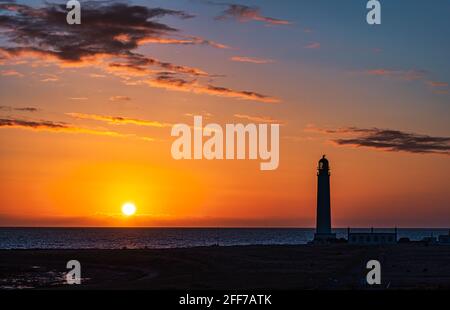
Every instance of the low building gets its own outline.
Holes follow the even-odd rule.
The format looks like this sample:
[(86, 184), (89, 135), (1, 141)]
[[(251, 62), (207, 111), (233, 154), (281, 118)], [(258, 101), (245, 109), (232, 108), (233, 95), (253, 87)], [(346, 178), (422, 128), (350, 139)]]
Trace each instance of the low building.
[(376, 245), (393, 244), (397, 244), (397, 229), (394, 230), (394, 232), (375, 232), (373, 227), (370, 232), (352, 232), (348, 227), (347, 238), (349, 244), (362, 245)]
[(436, 237), (432, 236), (428, 237), (424, 237), (421, 241), (427, 244), (436, 244), (438, 241)]
[(439, 244), (443, 244), (450, 245), (450, 229), (448, 235), (440, 235), (438, 239)]

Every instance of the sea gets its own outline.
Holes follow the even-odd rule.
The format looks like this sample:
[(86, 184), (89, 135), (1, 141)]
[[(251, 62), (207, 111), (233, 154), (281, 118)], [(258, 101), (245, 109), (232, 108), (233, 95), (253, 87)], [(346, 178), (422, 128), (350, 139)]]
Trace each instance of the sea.
[[(110, 249), (179, 248), (208, 246), (271, 245), (296, 245), (305, 244), (314, 238), (314, 228), (0, 228), (0, 249)], [(426, 237), (445, 235), (449, 233), (449, 229), (423, 228), (398, 228), (398, 238), (406, 237), (413, 241), (419, 241)], [(347, 228), (338, 228), (333, 230), (339, 238), (347, 238)], [(368, 232), (370, 229), (356, 229), (352, 228), (352, 232)], [(392, 229), (375, 229), (376, 232), (394, 231)]]

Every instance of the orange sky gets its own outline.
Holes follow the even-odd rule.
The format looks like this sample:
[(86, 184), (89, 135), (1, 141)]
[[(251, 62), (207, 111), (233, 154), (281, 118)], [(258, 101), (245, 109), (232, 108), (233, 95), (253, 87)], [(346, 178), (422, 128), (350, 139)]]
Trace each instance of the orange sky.
[[(6, 36), (0, 39), (0, 226), (270, 226), (313, 227), (315, 223), (316, 173), (317, 161), (326, 153), (331, 165), (332, 215), (334, 226), (450, 227), (449, 158), (449, 127), (448, 58), (438, 67), (439, 56), (417, 69), (412, 52), (410, 63), (397, 57), (396, 46), (379, 39), (380, 34), (391, 32), (388, 24), (378, 32), (340, 21), (338, 28), (322, 27), (319, 21), (306, 26), (299, 15), (263, 5), (263, 17), (215, 19), (221, 8), (199, 4), (190, 9), (183, 1), (171, 7), (197, 16), (189, 18), (169, 13), (156, 19), (160, 23), (180, 31), (142, 34), (136, 48), (124, 47), (117, 51), (112, 43), (129, 44), (130, 24), (119, 31), (122, 35), (96, 41), (89, 30), (73, 33), (79, 43), (82, 38), (94, 41), (83, 48), (90, 50), (95, 43), (105, 50), (85, 57), (49, 52), (63, 48), (58, 43), (46, 41), (41, 52), (30, 42), (17, 49), (18, 42)], [(258, 161), (174, 161), (171, 156), (171, 125), (177, 123), (193, 124), (193, 115), (204, 115), (204, 123), (281, 122), (280, 165), (276, 171), (260, 171)], [(123, 217), (120, 206), (127, 201), (135, 202), (138, 210), (134, 217)], [(449, 50), (448, 37), (444, 44), (425, 47), (436, 56)], [(354, 45), (345, 50), (331, 41), (338, 35)], [(54, 24), (44, 18), (50, 32), (65, 29), (66, 25)], [(370, 40), (361, 35), (362, 31), (377, 38)], [(394, 146), (381, 147), (380, 138)], [(353, 52), (352, 64), (345, 58)], [(307, 26), (314, 28), (314, 32), (304, 31)], [(273, 23), (272, 14), (280, 21)]]

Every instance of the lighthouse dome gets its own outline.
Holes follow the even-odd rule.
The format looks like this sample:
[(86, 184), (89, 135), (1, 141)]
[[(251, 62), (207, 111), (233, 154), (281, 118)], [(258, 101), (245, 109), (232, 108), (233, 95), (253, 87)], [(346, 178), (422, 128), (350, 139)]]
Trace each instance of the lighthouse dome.
[(321, 169), (328, 170), (329, 168), (329, 163), (324, 154), (323, 156), (319, 161), (319, 170), (323, 170)]

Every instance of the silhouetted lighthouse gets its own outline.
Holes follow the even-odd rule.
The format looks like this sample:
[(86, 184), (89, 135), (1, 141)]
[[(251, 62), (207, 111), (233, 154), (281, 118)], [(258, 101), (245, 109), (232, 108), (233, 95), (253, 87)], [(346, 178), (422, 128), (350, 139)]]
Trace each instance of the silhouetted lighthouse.
[(331, 221), (330, 198), (330, 180), (329, 163), (324, 154), (323, 156), (319, 161), (317, 177), (318, 175), (317, 202), (317, 210), (316, 227), (316, 231), (314, 239), (316, 241), (325, 242), (336, 238), (335, 234), (332, 233), (331, 228)]

